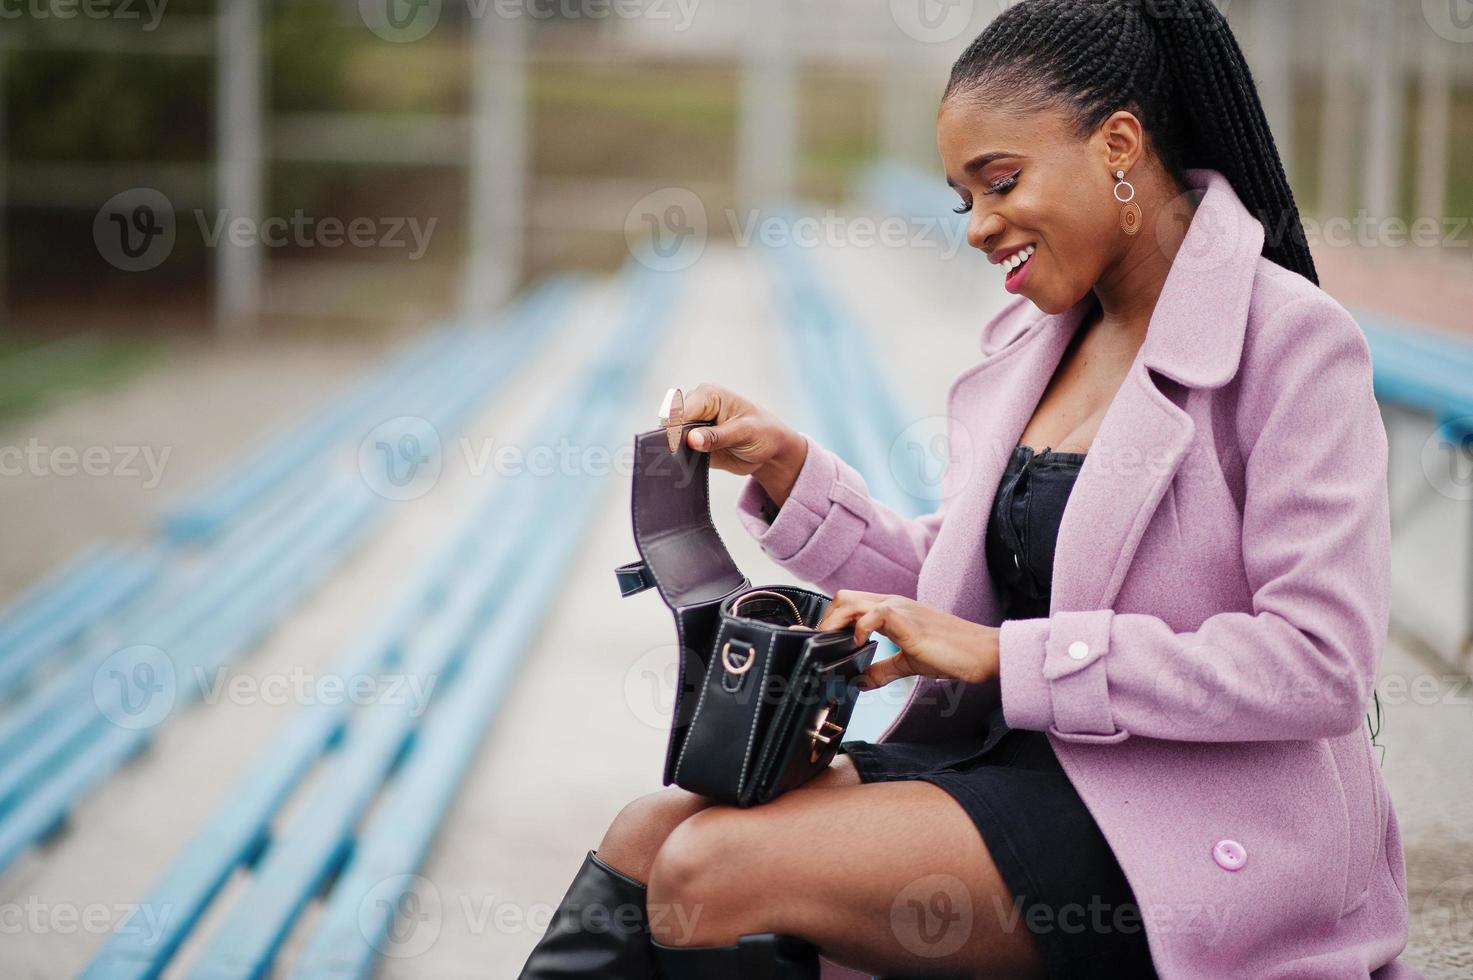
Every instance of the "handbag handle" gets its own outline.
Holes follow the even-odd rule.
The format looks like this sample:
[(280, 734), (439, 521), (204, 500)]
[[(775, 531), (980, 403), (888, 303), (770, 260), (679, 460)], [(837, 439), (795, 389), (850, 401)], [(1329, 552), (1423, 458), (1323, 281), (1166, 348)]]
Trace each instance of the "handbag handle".
[(774, 591), (758, 589), (747, 592), (738, 597), (732, 604), (731, 611), (733, 615), (739, 614), (740, 607), (747, 599), (759, 596), (765, 596), (779, 599), (786, 603), (791, 611), (796, 622), (794, 629), (814, 630), (803, 622), (801, 613), (790, 597)]

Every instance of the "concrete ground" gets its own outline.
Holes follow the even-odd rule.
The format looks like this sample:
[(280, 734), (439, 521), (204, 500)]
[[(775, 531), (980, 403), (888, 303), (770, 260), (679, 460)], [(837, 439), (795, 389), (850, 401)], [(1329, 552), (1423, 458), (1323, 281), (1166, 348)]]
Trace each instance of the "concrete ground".
[[(420, 898), (432, 903), (419, 940), (383, 958), (381, 977), (514, 977), (576, 868), (626, 800), (659, 787), (673, 652), (670, 616), (653, 592), (621, 600), (611, 569), (635, 556), (629, 526), (627, 473), (609, 476), (590, 534), (553, 613), (531, 650), (421, 873)], [(168, 725), (152, 750), (87, 799), (65, 833), (0, 878), (0, 908), (40, 909), (20, 930), (0, 918), (0, 974), (11, 978), (73, 975), (99, 946), (126, 904), (138, 900), (263, 749), (295, 706), (224, 701), (198, 705)], [(1464, 677), (1398, 641), (1389, 645), (1382, 667), (1384, 770), (1404, 836), (1415, 921), (1406, 958), (1434, 977), (1473, 976), (1473, 768), (1473, 688)], [(903, 406), (918, 417), (941, 413), (951, 378), (978, 358), (976, 334), (999, 295), (993, 270), (979, 259), (968, 267), (874, 249), (839, 249), (814, 256), (830, 282), (848, 296), (875, 338)], [(620, 426), (630, 433), (651, 426), (663, 389), (714, 380), (749, 396), (803, 428), (759, 255), (714, 247), (690, 272), (673, 331), (659, 349)], [(450, 466), (432, 494), (396, 508), (370, 542), (237, 668), (253, 677), (320, 668), (350, 642), (366, 611), (381, 607), (466, 516), (489, 485), (460, 467)], [(610, 324), (611, 297), (602, 294), (580, 308), (572, 332), (471, 427), (469, 439), (516, 439)], [(1456, 568), (1445, 521), (1467, 518), (1468, 504), (1436, 495), (1396, 558), (1400, 588), (1433, 597)], [(182, 378), (168, 396), (182, 400), (170, 413), (140, 413), (136, 392), (103, 396), (86, 411), (144, 439), (173, 415), (208, 410), (212, 386)], [(733, 512), (739, 480), (716, 473), (711, 494), (716, 519), (739, 566), (756, 581), (786, 579), (742, 530)], [(11, 489), (6, 512), (56, 522), (83, 505), (70, 496), (50, 500), (43, 488)], [(276, 973), (284, 975), (313, 920), (315, 906), (288, 940)], [(64, 927), (62, 912), (101, 908), (101, 928)], [(17, 538), (37, 568), (52, 548), (45, 534)], [(88, 534), (112, 532), (112, 515), (77, 515)], [(181, 975), (199, 954), (195, 940), (167, 975)], [(1449, 596), (1433, 612), (1450, 621)], [(57, 414), (62, 421), (78, 418), (75, 406)], [(342, 374), (365, 366), (347, 357)], [(186, 450), (187, 433), (167, 437)], [(309, 401), (300, 394), (280, 415)], [(33, 425), (44, 436), (51, 419)]]

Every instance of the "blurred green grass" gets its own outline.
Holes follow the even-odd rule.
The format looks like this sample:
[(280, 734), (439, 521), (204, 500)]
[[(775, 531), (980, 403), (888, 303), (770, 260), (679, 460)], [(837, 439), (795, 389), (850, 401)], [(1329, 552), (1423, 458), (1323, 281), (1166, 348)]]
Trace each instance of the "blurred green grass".
[(161, 341), (121, 337), (107, 337), (93, 332), (46, 341), (14, 336), (0, 331), (0, 424), (30, 415), (55, 403), (86, 393), (111, 387), (161, 363), (166, 358), (166, 347)]

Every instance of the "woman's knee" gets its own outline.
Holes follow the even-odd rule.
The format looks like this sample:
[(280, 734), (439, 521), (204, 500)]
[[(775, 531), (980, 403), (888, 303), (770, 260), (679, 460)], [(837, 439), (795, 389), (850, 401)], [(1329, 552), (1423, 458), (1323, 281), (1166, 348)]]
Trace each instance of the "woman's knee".
[(650, 871), (648, 900), (651, 930), (657, 940), (669, 944), (685, 944), (690, 942), (703, 917), (712, 916), (725, 919), (736, 912), (734, 907), (721, 908), (722, 902), (743, 897), (724, 876), (741, 868), (740, 852), (742, 848), (730, 807), (713, 807), (692, 816), (673, 829), (655, 855)]
[(648, 882), (655, 857), (669, 835), (681, 822), (710, 805), (710, 800), (672, 785), (633, 799), (622, 808), (611, 823), (597, 849), (600, 860), (641, 881)]

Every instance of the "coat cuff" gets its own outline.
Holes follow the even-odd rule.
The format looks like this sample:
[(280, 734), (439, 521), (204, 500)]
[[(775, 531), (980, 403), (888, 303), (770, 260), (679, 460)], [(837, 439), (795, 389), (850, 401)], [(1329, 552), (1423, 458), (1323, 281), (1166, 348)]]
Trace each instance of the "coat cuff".
[(737, 512), (745, 528), (771, 558), (805, 581), (814, 582), (827, 577), (851, 557), (863, 535), (871, 517), (871, 502), (865, 481), (853, 467), (805, 433), (801, 433), (807, 445), (806, 457), (791, 492), (770, 524), (762, 515), (763, 508), (772, 506), (771, 499), (755, 476), (748, 476), (737, 498)]
[(1110, 703), (1106, 665), (1113, 614), (1112, 610), (1060, 611), (1047, 618), (1003, 620), (999, 634), (999, 681), (1005, 722), (1011, 727), (1047, 731), (1066, 741), (1093, 743), (1122, 741), (1129, 733), (1115, 725)]

